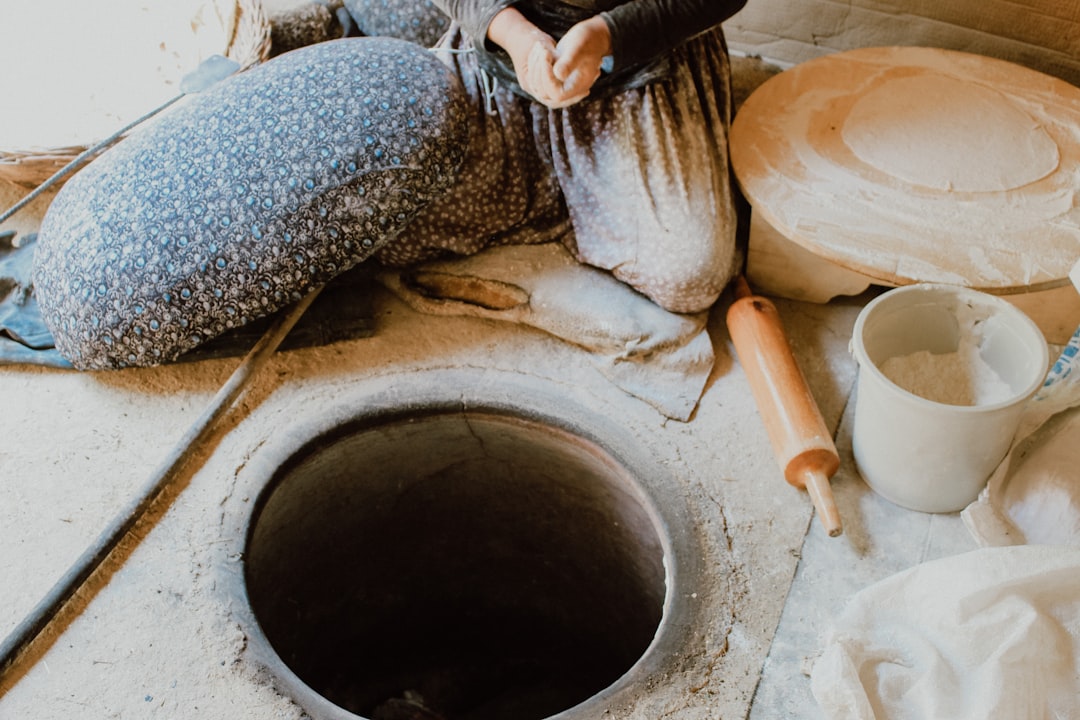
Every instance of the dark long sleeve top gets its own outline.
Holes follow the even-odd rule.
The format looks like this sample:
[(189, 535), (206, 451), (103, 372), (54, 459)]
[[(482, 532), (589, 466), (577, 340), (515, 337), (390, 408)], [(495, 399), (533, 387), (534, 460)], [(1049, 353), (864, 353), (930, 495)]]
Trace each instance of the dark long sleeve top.
[(695, 36), (720, 24), (742, 8), (748, 0), (431, 0), (459, 24), (473, 40), (482, 68), (520, 92), (509, 55), (486, 39), (488, 26), (498, 12), (512, 5), (541, 29), (558, 39), (574, 24), (595, 15), (602, 16), (611, 31), (612, 49), (612, 64), (594, 86), (593, 95), (606, 94), (635, 86), (664, 75), (669, 51)]

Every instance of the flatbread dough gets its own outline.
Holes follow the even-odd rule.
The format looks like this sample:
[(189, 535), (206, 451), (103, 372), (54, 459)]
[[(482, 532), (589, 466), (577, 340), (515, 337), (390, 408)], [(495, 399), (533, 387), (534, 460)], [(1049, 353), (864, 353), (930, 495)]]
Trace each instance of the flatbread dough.
[(889, 47), (857, 49), (811, 59), (767, 80), (743, 104), (733, 121), (729, 144), (732, 167), (758, 221), (818, 257), (886, 286), (923, 282), (959, 285), (998, 294), (1031, 293), (1060, 288), (1080, 253), (1080, 204), (1075, 203), (1080, 151), (1074, 128), (1080, 126), (1080, 89), (1056, 78), (1007, 61), (937, 48)]
[(842, 127), (842, 140), (860, 160), (887, 174), (913, 184), (944, 191), (995, 192), (1018, 188), (1046, 177), (1057, 169), (1061, 160), (1057, 145), (1044, 128), (1000, 91), (935, 73), (893, 78), (870, 91), (854, 103)]

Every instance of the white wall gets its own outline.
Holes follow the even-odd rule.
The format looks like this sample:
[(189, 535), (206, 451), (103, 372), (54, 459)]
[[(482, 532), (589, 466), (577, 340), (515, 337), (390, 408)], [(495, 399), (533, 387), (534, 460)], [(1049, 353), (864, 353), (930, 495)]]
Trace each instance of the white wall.
[(920, 45), (966, 51), (1012, 61), (1080, 85), (1080, 0), (748, 0), (747, 6), (724, 25), (732, 51), (757, 56), (787, 66), (836, 51), (872, 46), (899, 45)]

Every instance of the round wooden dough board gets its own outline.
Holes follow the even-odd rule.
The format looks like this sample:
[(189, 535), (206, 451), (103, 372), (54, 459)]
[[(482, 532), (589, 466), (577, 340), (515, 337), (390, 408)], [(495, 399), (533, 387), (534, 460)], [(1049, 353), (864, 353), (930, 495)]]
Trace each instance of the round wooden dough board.
[(1069, 271), (1080, 256), (1080, 208), (1075, 196), (1080, 184), (1080, 90), (1061, 80), (1008, 62), (956, 51), (911, 47), (884, 47), (847, 51), (808, 61), (767, 80), (745, 102), (734, 120), (729, 138), (733, 170), (754, 211), (779, 233), (820, 257), (886, 285), (934, 282), (957, 284), (1000, 294), (1044, 290), (1068, 283)]

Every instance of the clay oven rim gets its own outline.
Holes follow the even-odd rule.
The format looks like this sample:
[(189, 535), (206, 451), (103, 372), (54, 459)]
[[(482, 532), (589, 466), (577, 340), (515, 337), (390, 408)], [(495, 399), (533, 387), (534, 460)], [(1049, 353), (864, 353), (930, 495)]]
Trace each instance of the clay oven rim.
[[(584, 407), (536, 378), (525, 378), (523, 388), (466, 372), (448, 370), (410, 375), (391, 389), (362, 399), (362, 408), (325, 413), (276, 432), (272, 441), (261, 444), (248, 464), (257, 477), (257, 495), (243, 523), (243, 547), (246, 552), (266, 502), (292, 469), (322, 447), (349, 436), (392, 423), (442, 415), (474, 415), (543, 425), (594, 446), (627, 472), (635, 487), (630, 488), (651, 518), (662, 549), (665, 578), (665, 592), (662, 613), (654, 638), (638, 660), (615, 682), (579, 704), (550, 717), (554, 720), (572, 720), (596, 715), (612, 707), (633, 705), (643, 689), (673, 670), (688, 647), (691, 636), (703, 623), (698, 616), (705, 605), (695, 595), (701, 586), (703, 549), (692, 527), (692, 514), (671, 462), (653, 455), (631, 427)], [(355, 720), (360, 717), (334, 704), (308, 685), (278, 656), (252, 610), (245, 570), (238, 572), (238, 598), (243, 602), (236, 615), (249, 640), (245, 656), (260, 670), (268, 672), (279, 689), (291, 696), (315, 717), (331, 720)]]

